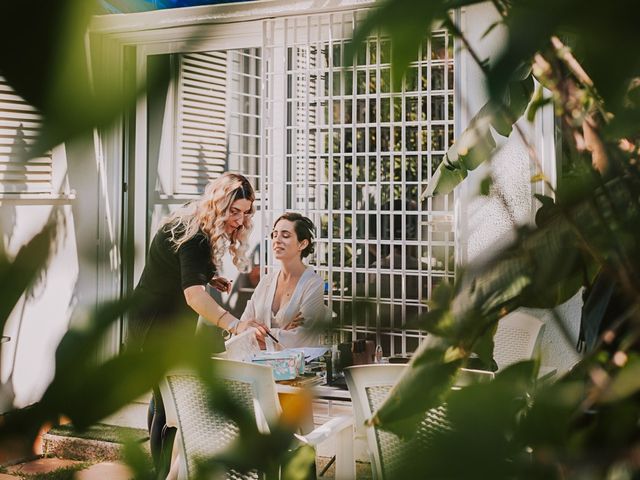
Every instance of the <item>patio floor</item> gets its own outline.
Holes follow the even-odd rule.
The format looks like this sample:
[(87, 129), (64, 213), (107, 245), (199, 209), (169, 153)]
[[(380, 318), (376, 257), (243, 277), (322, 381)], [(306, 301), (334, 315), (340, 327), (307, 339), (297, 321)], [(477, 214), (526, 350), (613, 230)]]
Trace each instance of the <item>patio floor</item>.
[[(32, 478), (36, 475), (40, 475), (65, 470), (77, 470), (74, 477), (77, 480), (100, 480), (104, 479), (115, 480), (128, 480), (132, 478), (130, 470), (123, 464), (119, 462), (99, 462), (88, 466), (89, 462), (55, 458), (42, 458), (4, 468), (5, 473), (0, 473), (0, 480)], [(369, 464), (357, 462), (356, 467), (356, 478), (365, 480), (372, 478)], [(317, 478), (328, 480), (334, 480), (334, 466), (331, 466), (323, 476)], [(329, 459), (325, 457), (318, 457), (317, 468), (318, 473), (326, 465)]]
[(74, 477), (77, 480), (96, 480), (100, 479), (125, 480), (132, 478), (131, 472), (126, 466), (118, 462), (103, 462), (95, 463), (91, 465), (90, 462), (64, 459), (54, 458), (42, 458), (38, 459), (4, 468), (5, 473), (0, 474), (0, 480), (13, 479), (32, 478), (37, 475), (40, 477), (55, 472), (78, 470)]
[[(63, 426), (52, 430), (43, 436), (42, 443), (43, 447), (39, 452), (47, 455), (40, 458), (0, 468), (0, 480), (9, 479), (33, 479), (35, 475), (44, 479), (49, 472), (54, 479), (54, 472), (75, 471), (74, 479), (81, 480), (107, 479), (114, 480), (127, 480), (132, 478), (131, 472), (119, 459), (118, 446), (111, 430), (96, 428), (91, 431), (97, 434), (91, 436), (91, 432), (80, 435), (61, 435), (61, 431), (73, 431)], [(108, 424), (130, 430), (145, 428), (144, 422), (146, 415), (146, 403), (142, 401), (131, 405), (104, 421)], [(356, 462), (356, 479), (372, 479), (371, 469), (368, 463)], [(317, 456), (317, 472), (320, 473), (330, 460), (328, 456)], [(335, 466), (331, 465), (320, 479), (333, 480), (335, 473)], [(142, 446), (148, 450), (148, 440), (144, 440)], [(319, 455), (323, 455), (323, 451), (318, 451)], [(111, 442), (111, 447), (106, 446)]]

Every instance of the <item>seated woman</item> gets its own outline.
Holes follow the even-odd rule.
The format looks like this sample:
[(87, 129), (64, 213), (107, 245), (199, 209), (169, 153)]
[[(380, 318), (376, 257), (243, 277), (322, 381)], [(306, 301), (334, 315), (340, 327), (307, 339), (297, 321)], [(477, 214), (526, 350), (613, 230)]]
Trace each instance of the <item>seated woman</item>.
[[(259, 282), (241, 317), (241, 321), (253, 320), (269, 327), (271, 334), (280, 341), (276, 348), (285, 348), (318, 345), (322, 328), (326, 318), (328, 309), (324, 306), (324, 281), (312, 268), (303, 263), (303, 259), (314, 251), (313, 240), (315, 228), (311, 220), (298, 213), (285, 213), (276, 220), (271, 235), (274, 257), (281, 262), (281, 268), (266, 275)], [(264, 338), (267, 343), (272, 341), (268, 338)]]

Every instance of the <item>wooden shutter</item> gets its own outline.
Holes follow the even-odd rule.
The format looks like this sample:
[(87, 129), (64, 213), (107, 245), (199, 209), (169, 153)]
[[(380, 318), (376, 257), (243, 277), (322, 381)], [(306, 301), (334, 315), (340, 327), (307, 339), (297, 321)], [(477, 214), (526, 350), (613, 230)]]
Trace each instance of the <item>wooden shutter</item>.
[(180, 56), (178, 93), (177, 152), (176, 193), (201, 193), (209, 180), (218, 176), (225, 170), (227, 154), (227, 52), (205, 52), (184, 54)]
[(52, 193), (52, 156), (50, 151), (43, 156), (25, 161), (24, 157), (27, 150), (34, 142), (38, 135), (41, 125), (41, 117), (37, 111), (19, 96), (15, 92), (0, 75), (0, 193)]

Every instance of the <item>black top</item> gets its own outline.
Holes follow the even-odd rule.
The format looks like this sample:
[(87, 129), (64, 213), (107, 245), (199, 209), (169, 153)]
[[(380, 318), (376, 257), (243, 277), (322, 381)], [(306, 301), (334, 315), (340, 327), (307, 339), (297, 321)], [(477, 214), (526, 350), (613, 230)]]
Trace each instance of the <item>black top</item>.
[(143, 342), (150, 328), (160, 322), (164, 323), (187, 317), (197, 319), (196, 313), (187, 305), (183, 291), (190, 286), (205, 285), (215, 276), (216, 270), (212, 262), (209, 238), (201, 231), (180, 246), (176, 251), (170, 239), (171, 237), (168, 226), (164, 226), (156, 234), (151, 243), (143, 272), (134, 293), (137, 301), (137, 307), (130, 325), (132, 339)]

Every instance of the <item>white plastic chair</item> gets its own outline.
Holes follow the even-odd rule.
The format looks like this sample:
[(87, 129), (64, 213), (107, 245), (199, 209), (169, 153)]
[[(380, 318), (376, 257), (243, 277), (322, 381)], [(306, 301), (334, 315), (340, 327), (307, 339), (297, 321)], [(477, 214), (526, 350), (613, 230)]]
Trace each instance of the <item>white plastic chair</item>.
[[(179, 457), (178, 478), (182, 480), (195, 478), (196, 464), (199, 458), (209, 458), (227, 449), (240, 433), (237, 426), (227, 418), (210, 409), (205, 391), (197, 375), (187, 371), (170, 372), (161, 383), (160, 388), (166, 412), (167, 426), (177, 427), (176, 446)], [(223, 382), (229, 393), (249, 411), (254, 413), (259, 431), (266, 433), (276, 424), (281, 413), (281, 409), (276, 390), (271, 367), (223, 359), (212, 359), (215, 364), (216, 379)], [(334, 417), (305, 436), (297, 435), (299, 441), (315, 446), (332, 437), (336, 437), (336, 479), (351, 479), (355, 477), (355, 465), (353, 455), (353, 418), (346, 416)], [(236, 471), (229, 471), (224, 478), (243, 479), (257, 479), (263, 477), (257, 470), (243, 474)]]
[(533, 358), (539, 347), (544, 330), (544, 323), (537, 318), (529, 314), (518, 311), (514, 311), (499, 320), (496, 332), (494, 338), (494, 358), (500, 370), (512, 364)]
[[(397, 364), (355, 366), (345, 369), (346, 382), (352, 397), (356, 431), (356, 436), (365, 436), (374, 479), (378, 480), (399, 478), (398, 469), (404, 462), (411, 461), (403, 455), (409, 451), (407, 442), (392, 433), (376, 427), (366, 427), (364, 424), (382, 404), (388, 396), (390, 391), (409, 366)], [(442, 405), (426, 412), (424, 419), (421, 423), (414, 441), (428, 443), (435, 432), (450, 429), (446, 416), (446, 406)], [(456, 388), (479, 381), (491, 380), (494, 376), (492, 372), (472, 370), (462, 370), (456, 382)]]

